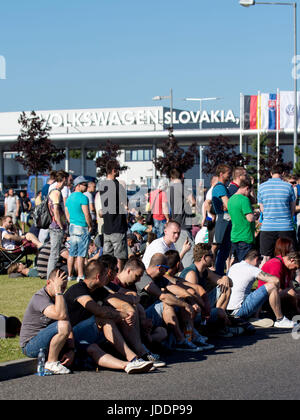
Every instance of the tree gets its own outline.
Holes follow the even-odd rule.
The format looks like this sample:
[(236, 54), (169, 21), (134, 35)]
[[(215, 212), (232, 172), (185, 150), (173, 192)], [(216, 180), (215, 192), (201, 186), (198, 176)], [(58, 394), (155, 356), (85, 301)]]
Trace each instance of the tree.
[(249, 155), (244, 155), (235, 151), (235, 145), (230, 143), (226, 137), (220, 136), (218, 138), (209, 138), (209, 145), (205, 148), (204, 153), (205, 158), (206, 156), (206, 161), (203, 167), (204, 173), (209, 174), (213, 174), (219, 164), (228, 164), (233, 167), (240, 166), (245, 166), (249, 163), (250, 159)]
[(161, 175), (165, 175), (170, 179), (170, 173), (172, 169), (178, 169), (182, 173), (184, 173), (193, 167), (195, 163), (195, 158), (200, 156), (197, 147), (195, 143), (189, 146), (187, 151), (179, 147), (176, 139), (170, 129), (170, 132), (167, 141), (162, 145), (158, 148), (163, 151), (163, 156), (160, 156), (153, 160), (155, 167), (160, 173)]
[[(17, 142), (12, 145), (11, 150), (15, 151), (19, 154), (14, 159), (21, 164), (28, 175), (33, 175), (37, 176), (37, 174), (50, 172), (54, 163), (58, 163), (65, 157), (63, 149), (56, 148), (49, 138), (51, 129), (44, 119), (36, 115), (36, 114), (33, 110), (28, 117), (23, 111), (18, 120), (18, 122), (21, 126), (20, 134), (17, 139)], [(37, 179), (36, 177), (35, 194), (37, 194)]]
[[(96, 159), (96, 163), (97, 173), (99, 177), (102, 177), (106, 175), (106, 165), (109, 160), (114, 160), (118, 161), (118, 159), (121, 154), (121, 152), (118, 144), (114, 144), (109, 140), (108, 139), (105, 145), (100, 145), (99, 150), (101, 152), (101, 156), (100, 156)], [(120, 171), (128, 170), (128, 166), (124, 165), (120, 167)]]
[[(283, 166), (284, 172), (289, 173), (293, 166), (292, 162), (284, 162), (283, 155), (284, 151), (276, 146), (275, 140), (268, 137), (268, 135), (261, 135), (260, 140), (260, 167), (259, 171), (260, 175), (260, 182), (264, 182), (271, 177), (271, 170), (274, 165), (278, 163)], [(255, 153), (255, 155), (250, 156), (250, 160), (249, 165), (247, 169), (248, 173), (253, 176), (256, 181), (257, 179), (257, 137), (253, 137), (251, 145), (252, 149)]]

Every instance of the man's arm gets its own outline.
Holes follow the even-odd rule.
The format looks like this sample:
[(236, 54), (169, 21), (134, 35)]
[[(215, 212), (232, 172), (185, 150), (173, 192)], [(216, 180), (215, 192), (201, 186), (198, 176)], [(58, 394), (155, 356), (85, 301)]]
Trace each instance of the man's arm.
[(50, 196), (53, 203), (53, 211), (54, 217), (56, 222), (60, 228), (61, 229), (63, 229), (63, 224), (61, 220), (61, 215), (59, 210), (60, 196), (61, 192), (58, 190), (54, 190), (50, 192), (49, 198)]
[(193, 315), (194, 313), (194, 309), (188, 303), (183, 301), (184, 300), (179, 299), (171, 293), (162, 291), (158, 286), (156, 286), (154, 282), (150, 282), (145, 288), (145, 291), (150, 294), (155, 296), (156, 297), (164, 303), (170, 306), (175, 307), (177, 306), (182, 308)]
[(271, 274), (262, 271), (258, 274), (257, 279), (267, 283), (271, 283), (277, 285), (279, 288), (280, 283), (280, 279), (277, 277)]
[(89, 209), (89, 205), (81, 205), (82, 210), (84, 214), (86, 222), (88, 226), (89, 231), (93, 230), (92, 229), (92, 221)]
[(55, 304), (47, 307), (44, 312), (44, 315), (50, 319), (58, 321), (64, 320), (68, 320), (68, 315), (67, 306), (62, 292), (64, 283), (66, 279), (66, 274), (61, 271), (57, 271), (55, 279), (53, 280), (54, 284), (55, 298)]

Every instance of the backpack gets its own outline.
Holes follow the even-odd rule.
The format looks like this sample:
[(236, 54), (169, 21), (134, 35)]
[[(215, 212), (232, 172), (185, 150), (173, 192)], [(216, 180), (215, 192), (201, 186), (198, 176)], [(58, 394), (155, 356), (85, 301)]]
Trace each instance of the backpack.
[(34, 226), (40, 229), (48, 229), (52, 221), (52, 217), (49, 210), (48, 203), (48, 196), (44, 198), (44, 200), (39, 205), (34, 208), (32, 215), (33, 222)]

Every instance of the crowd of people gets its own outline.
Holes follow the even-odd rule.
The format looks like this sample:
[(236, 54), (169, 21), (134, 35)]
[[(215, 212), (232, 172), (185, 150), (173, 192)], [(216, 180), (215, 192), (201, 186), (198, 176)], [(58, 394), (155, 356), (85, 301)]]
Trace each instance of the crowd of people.
[[(300, 299), (298, 237), (300, 206), (298, 202), (300, 196), (296, 178), (284, 173), (280, 165), (273, 166), (270, 180), (260, 185), (256, 196), (252, 181), (243, 167), (233, 168), (224, 164), (219, 165), (211, 179), (211, 187), (201, 202), (201, 218), (198, 222), (192, 210), (199, 200), (185, 184), (183, 175), (177, 168), (171, 171), (170, 182), (163, 178), (147, 196), (147, 217), (130, 208), (125, 187), (118, 180), (120, 167), (116, 160), (107, 161), (107, 177), (96, 184), (80, 176), (74, 179), (62, 170), (52, 174), (41, 196), (47, 197), (52, 220), (48, 230), (32, 227), (26, 235), (13, 232), (13, 214), (6, 213), (2, 221), (2, 247), (15, 246), (26, 241), (36, 249), (36, 267), (31, 269), (18, 262), (10, 268), (10, 273), (30, 277), (35, 269), (37, 275), (46, 279), (46, 286), (34, 294), (25, 312), (20, 333), (20, 342), (23, 353), (29, 357), (36, 357), (42, 347), (47, 355), (46, 369), (55, 374), (68, 374), (73, 369), (87, 368), (92, 366), (123, 370), (129, 374), (147, 372), (166, 365), (166, 360), (162, 360), (167, 351), (201, 352), (213, 350), (214, 345), (209, 342), (211, 336), (231, 337), (235, 335), (255, 334), (255, 327), (294, 328), (293, 316), (300, 313)], [(78, 280), (70, 286), (69, 281)]]

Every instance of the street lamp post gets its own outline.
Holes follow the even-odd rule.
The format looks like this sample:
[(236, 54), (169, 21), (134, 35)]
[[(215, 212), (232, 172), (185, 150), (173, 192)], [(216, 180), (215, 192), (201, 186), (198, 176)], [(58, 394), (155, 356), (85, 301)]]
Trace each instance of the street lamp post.
[[(199, 128), (202, 129), (202, 122), (201, 118), (202, 108), (202, 102), (205, 101), (217, 100), (224, 99), (220, 97), (200, 98), (193, 98), (187, 97), (189, 98), (185, 98), (182, 100), (189, 101), (195, 101), (199, 102), (200, 118), (199, 124)], [(203, 152), (204, 146), (200, 145), (199, 148), (199, 170), (200, 180), (202, 180), (203, 174)]]
[(170, 91), (170, 95), (166, 96), (156, 96), (152, 98), (152, 100), (157, 101), (159, 100), (170, 99), (170, 110), (171, 116), (170, 121), (170, 125), (169, 129), (170, 133), (172, 132), (173, 128), (173, 90), (171, 87)]
[(295, 169), (297, 158), (297, 154), (296, 156), (295, 150), (297, 146), (297, 138), (298, 122), (298, 118), (297, 83), (297, 2), (258, 2), (254, 0), (240, 0), (240, 5), (246, 7), (253, 6), (257, 4), (262, 5), (286, 6), (292, 6), (294, 11), (294, 57), (293, 61), (294, 67), (293, 73), (294, 83), (294, 101), (295, 105), (294, 110), (294, 153), (293, 152), (294, 160), (294, 167)]

